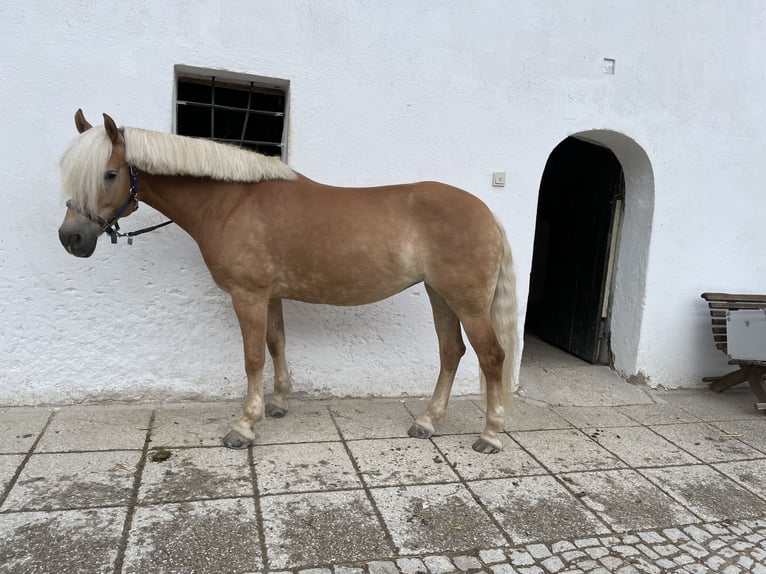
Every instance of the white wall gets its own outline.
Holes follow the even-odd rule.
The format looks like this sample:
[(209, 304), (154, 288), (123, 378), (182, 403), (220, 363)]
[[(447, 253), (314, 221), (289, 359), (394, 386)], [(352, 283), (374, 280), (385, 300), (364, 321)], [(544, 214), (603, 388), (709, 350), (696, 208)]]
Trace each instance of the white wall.
[[(289, 161), (296, 169), (317, 180), (344, 186), (437, 179), (468, 189), (485, 200), (504, 220), (516, 255), (520, 300), (526, 302), (539, 182), (549, 153), (567, 135), (601, 129), (645, 155), (651, 167), (647, 215), (645, 249), (636, 255), (646, 267), (644, 286), (623, 275), (617, 366), (626, 374), (643, 373), (654, 385), (694, 385), (700, 376), (726, 370), (723, 356), (712, 348), (702, 290), (766, 291), (766, 228), (763, 224), (766, 76), (761, 58), (766, 51), (766, 9), (760, 0), (729, 2), (691, 0), (668, 2), (498, 0), (472, 3), (411, 1), (161, 2), (3, 2), (0, 9), (0, 195), (0, 403), (60, 402), (113, 397), (121, 399), (173, 396), (240, 396), (245, 388), (239, 334), (227, 298), (214, 287), (193, 244), (180, 230), (171, 228), (137, 240), (132, 247), (101, 242), (93, 258), (82, 260), (66, 255), (55, 234), (65, 211), (59, 197), (58, 158), (75, 133), (71, 114), (81, 106), (92, 121), (107, 111), (121, 124), (167, 131), (173, 128), (173, 70), (177, 63), (290, 80)], [(420, 286), (390, 300), (366, 308), (336, 309), (286, 304), (288, 356), (298, 391), (344, 395), (429, 393), (439, 366), (427, 298)], [(476, 391), (476, 360), (468, 355), (458, 374), (457, 392)], [(124, 224), (127, 229), (161, 219), (146, 206)], [(507, 187), (491, 188), (491, 171), (506, 170)], [(615, 75), (602, 73), (603, 57), (616, 59)], [(623, 236), (622, 254), (632, 248)]]

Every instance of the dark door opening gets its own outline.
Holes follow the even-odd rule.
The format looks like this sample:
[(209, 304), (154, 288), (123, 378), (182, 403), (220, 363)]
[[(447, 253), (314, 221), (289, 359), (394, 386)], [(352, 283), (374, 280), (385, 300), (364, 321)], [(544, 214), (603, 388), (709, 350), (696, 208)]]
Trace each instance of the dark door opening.
[(624, 183), (622, 169), (615, 155), (607, 148), (570, 137), (558, 145), (550, 155), (542, 179), (539, 194), (534, 248), (525, 331), (592, 363), (608, 363), (608, 298), (616, 244), (613, 240), (621, 214)]

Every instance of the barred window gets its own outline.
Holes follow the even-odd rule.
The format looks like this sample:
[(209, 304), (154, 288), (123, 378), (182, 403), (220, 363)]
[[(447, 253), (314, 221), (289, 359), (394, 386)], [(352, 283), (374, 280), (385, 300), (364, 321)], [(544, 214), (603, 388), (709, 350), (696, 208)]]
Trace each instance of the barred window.
[(287, 86), (285, 81), (259, 78), (250, 80), (240, 75), (234, 79), (219, 74), (203, 75), (178, 72), (176, 82), (176, 132), (181, 135), (205, 138), (250, 149), (266, 155), (280, 156), (286, 161), (286, 114)]

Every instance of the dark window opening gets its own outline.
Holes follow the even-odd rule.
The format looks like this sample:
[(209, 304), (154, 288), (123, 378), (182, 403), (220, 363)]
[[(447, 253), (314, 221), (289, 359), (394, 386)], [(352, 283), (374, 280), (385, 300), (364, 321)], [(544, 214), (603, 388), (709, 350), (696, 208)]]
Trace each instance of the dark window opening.
[(204, 138), (245, 148), (267, 155), (284, 157), (283, 135), (285, 126), (286, 90), (260, 86), (253, 82), (239, 82), (213, 76), (205, 77), (180, 76), (177, 80), (176, 119), (176, 132), (181, 135)]

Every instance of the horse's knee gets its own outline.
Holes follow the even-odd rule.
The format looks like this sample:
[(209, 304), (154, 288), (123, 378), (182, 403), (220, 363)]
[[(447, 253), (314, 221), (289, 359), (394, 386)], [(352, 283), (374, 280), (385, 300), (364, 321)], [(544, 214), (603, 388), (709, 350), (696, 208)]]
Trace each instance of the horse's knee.
[(451, 368), (456, 368), (466, 351), (465, 345), (461, 342), (459, 345), (444, 347), (440, 350), (442, 364)]

